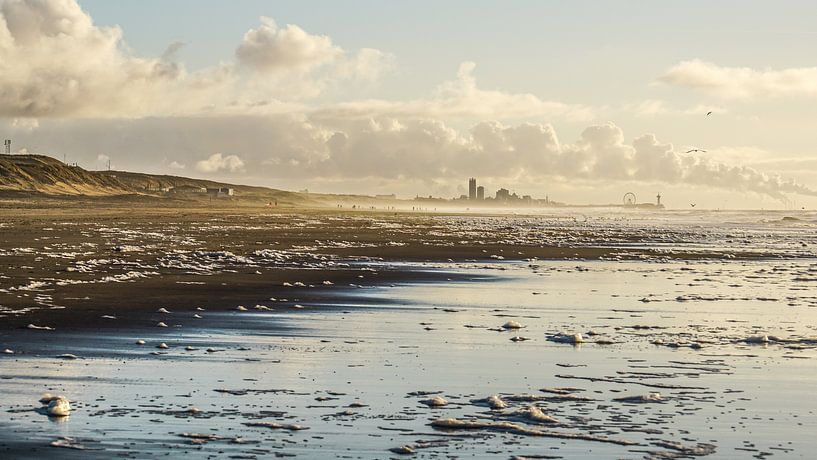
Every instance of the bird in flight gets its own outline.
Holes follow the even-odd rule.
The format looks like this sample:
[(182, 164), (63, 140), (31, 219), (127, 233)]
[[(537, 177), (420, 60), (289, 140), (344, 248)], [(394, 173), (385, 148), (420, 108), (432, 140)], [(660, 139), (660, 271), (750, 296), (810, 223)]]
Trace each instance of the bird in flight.
[(714, 111), (708, 111), (706, 114), (706, 116), (710, 116), (713, 112)]
[(706, 150), (695, 148), (689, 150), (685, 152), (687, 153), (691, 153), (696, 152), (706, 153)]
[(690, 203), (690, 206), (694, 208), (696, 205), (696, 203)]

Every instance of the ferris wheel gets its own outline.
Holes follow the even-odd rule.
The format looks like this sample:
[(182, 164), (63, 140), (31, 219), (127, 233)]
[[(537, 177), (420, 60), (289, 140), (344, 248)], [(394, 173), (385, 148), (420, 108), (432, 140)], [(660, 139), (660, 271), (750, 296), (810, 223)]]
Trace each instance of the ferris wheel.
[(637, 199), (635, 194), (631, 192), (627, 192), (623, 197), (623, 204), (626, 206), (632, 206), (636, 204), (637, 203)]

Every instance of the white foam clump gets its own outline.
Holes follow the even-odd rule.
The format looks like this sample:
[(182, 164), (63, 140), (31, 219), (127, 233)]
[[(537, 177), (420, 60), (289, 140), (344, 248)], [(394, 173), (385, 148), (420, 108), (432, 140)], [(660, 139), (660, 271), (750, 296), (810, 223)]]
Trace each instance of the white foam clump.
[(37, 330), (53, 331), (55, 329), (54, 328), (47, 326), (38, 326), (33, 324), (29, 324), (27, 327), (28, 329)]
[(450, 403), (444, 398), (440, 396), (436, 396), (429, 399), (421, 400), (420, 402), (430, 407), (444, 407)]
[(53, 396), (46, 392), (40, 399), (40, 403), (46, 405), (46, 413), (50, 416), (57, 416), (61, 417), (70, 415), (71, 408), (69, 400), (64, 396)]
[(661, 403), (666, 401), (662, 394), (658, 392), (652, 392), (645, 395), (634, 396), (615, 398), (614, 401), (628, 403)]
[(165, 343), (163, 342), (158, 345), (157, 344), (157, 348), (162, 349), (167, 349), (170, 347)]
[(138, 339), (135, 343), (135, 344), (140, 345), (145, 345), (146, 342), (144, 340), (140, 339)]
[(485, 400), (490, 408), (495, 410), (504, 409), (508, 407), (507, 403), (498, 395), (492, 395)]
[(334, 283), (330, 281), (326, 280), (321, 283), (324, 285), (333, 285)]
[(163, 322), (160, 322), (155, 326), (159, 327), (163, 327), (165, 328), (169, 326), (167, 324)]
[(14, 351), (10, 349), (6, 348), (8, 349), (4, 349), (2, 353), (5, 354), (14, 354)]
[(254, 427), (263, 427), (271, 429), (280, 429), (294, 431), (307, 430), (309, 428), (299, 424), (283, 424), (275, 422), (259, 421), (261, 422), (245, 422), (244, 425)]
[(411, 455), (416, 453), (416, 451), (414, 447), (410, 445), (405, 445), (401, 446), (389, 449), (391, 452), (402, 455)]
[(584, 339), (580, 333), (570, 334), (563, 333), (559, 333), (551, 336), (547, 340), (558, 343), (577, 344), (584, 343)]
[(164, 308), (159, 308), (157, 311), (159, 313), (168, 314), (171, 312)]
[(193, 317), (199, 319), (203, 318), (202, 317), (202, 316), (198, 314), (194, 314)]
[(86, 448), (75, 439), (70, 437), (62, 437), (48, 444), (53, 447), (74, 449), (79, 450), (85, 450)]
[(254, 309), (262, 311), (271, 311), (272, 309), (267, 306), (258, 304), (258, 305), (255, 306)]
[(507, 329), (520, 329), (524, 327), (523, 325), (516, 321), (512, 320), (507, 322), (502, 326), (502, 328)]
[(532, 405), (528, 407), (514, 412), (515, 417), (516, 416), (525, 418), (529, 420), (541, 423), (558, 423), (558, 420), (546, 414), (538, 407)]
[(247, 311), (247, 308), (242, 305), (240, 305), (236, 307), (237, 312), (238, 311)]

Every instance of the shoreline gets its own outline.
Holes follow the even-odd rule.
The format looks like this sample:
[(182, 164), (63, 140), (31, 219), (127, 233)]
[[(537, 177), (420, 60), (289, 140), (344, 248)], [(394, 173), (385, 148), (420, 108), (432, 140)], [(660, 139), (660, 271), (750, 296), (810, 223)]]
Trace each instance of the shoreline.
[[(67, 209), (39, 210), (0, 215), (0, 330), (24, 328), (30, 324), (41, 327), (114, 329), (119, 321), (149, 324), (158, 308), (192, 311), (197, 307), (228, 312), (240, 305), (290, 308), (294, 305), (320, 303), (349, 286), (441, 280), (444, 276), (432, 272), (404, 271), (400, 263), (486, 263), (499, 261), (624, 260), (674, 260), (684, 262), (815, 257), (810, 251), (769, 249), (765, 251), (750, 247), (714, 249), (685, 242), (690, 238), (686, 233), (666, 234), (659, 229), (631, 236), (603, 222), (597, 230), (580, 223), (541, 220), (541, 238), (527, 229), (506, 226), (515, 218), (415, 215), (386, 213), (360, 214), (333, 210), (260, 213), (256, 210), (154, 209), (127, 211), (105, 208), (78, 215)], [(307, 289), (283, 285), (297, 282), (316, 287)], [(477, 222), (483, 227), (477, 231), (461, 227)], [(101, 319), (106, 315), (116, 316), (118, 320)], [(291, 300), (270, 303), (270, 298)]]

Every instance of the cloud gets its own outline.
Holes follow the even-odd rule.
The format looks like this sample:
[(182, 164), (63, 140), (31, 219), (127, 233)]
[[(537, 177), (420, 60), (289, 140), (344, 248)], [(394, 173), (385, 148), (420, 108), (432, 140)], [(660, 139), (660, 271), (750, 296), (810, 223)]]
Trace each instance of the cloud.
[(172, 169), (182, 170), (186, 168), (186, 165), (178, 162), (174, 160), (169, 163), (168, 167)]
[(14, 118), (11, 124), (11, 128), (15, 130), (21, 130), (26, 132), (30, 132), (35, 130), (39, 127), (39, 123), (37, 119), (31, 118)]
[(385, 74), (393, 70), (396, 64), (396, 58), (393, 54), (387, 53), (377, 49), (369, 48), (361, 48), (354, 56), (346, 58), (339, 63), (337, 71), (338, 75), (344, 78), (361, 80), (370, 82), (378, 80)]
[(240, 112), (267, 113), (292, 109), (292, 105), (320, 95), (328, 88), (353, 80), (370, 81), (379, 77), (392, 66), (393, 56), (369, 47), (350, 54), (333, 44), (329, 37), (309, 34), (293, 24), (279, 29), (271, 18), (263, 18), (260, 26), (247, 32), (236, 50), (236, 62), (223, 62), (191, 73), (176, 58), (182, 43), (171, 43), (160, 57), (138, 57), (130, 52), (119, 27), (101, 27), (73, 0), (1, 0), (0, 5), (0, 117), (29, 118), (126, 118), (152, 116), (210, 115)]
[(557, 117), (575, 121), (588, 121), (595, 117), (594, 109), (586, 106), (543, 100), (533, 94), (525, 93), (512, 93), (496, 90), (488, 90), (480, 88), (473, 73), (476, 67), (474, 62), (467, 61), (460, 64), (456, 79), (444, 82), (436, 88), (431, 97), (406, 101), (392, 101), (373, 99), (341, 103), (315, 110), (316, 116), (334, 118), (342, 117), (365, 118), (377, 116), (455, 119), (502, 119), (540, 117)]
[(299, 27), (291, 24), (283, 28), (279, 28), (273, 19), (268, 17), (262, 17), (260, 26), (247, 32), (236, 51), (236, 57), (241, 64), (258, 71), (267, 72), (289, 71), (293, 69), (307, 71), (318, 66), (326, 64), (340, 58), (343, 54), (343, 50), (333, 44), (329, 37), (309, 34)]
[(206, 159), (196, 162), (196, 170), (205, 173), (214, 173), (222, 171), (237, 172), (243, 170), (244, 166), (244, 162), (236, 155), (230, 155), (224, 156), (220, 153), (215, 153)]
[[(561, 139), (552, 125), (540, 123), (506, 124), (494, 121), (476, 123), (468, 129), (456, 129), (440, 120), (428, 119), (383, 117), (364, 119), (316, 119), (303, 114), (293, 115), (150, 118), (124, 121), (102, 120), (78, 120), (71, 122), (47, 122), (35, 133), (20, 137), (19, 145), (38, 151), (65, 152), (73, 158), (80, 158), (88, 148), (81, 139), (94, 138), (97, 151), (117, 152), (118, 168), (143, 169), (145, 164), (164, 164), (164, 157), (171, 151), (176, 162), (194, 164), (197, 172), (260, 184), (297, 180), (309, 183), (328, 183), (347, 180), (359, 180), (363, 183), (406, 183), (451, 184), (471, 176), (496, 183), (530, 183), (549, 184), (555, 181), (585, 186), (618, 184), (657, 183), (692, 186), (741, 192), (752, 192), (781, 199), (789, 193), (817, 196), (814, 190), (796, 182), (752, 168), (719, 161), (709, 157), (684, 154), (649, 133), (629, 141), (621, 128), (612, 123), (595, 124), (587, 127), (577, 138), (567, 141)], [(194, 152), (209, 151), (231, 151), (232, 155), (214, 154), (203, 160)]]
[(813, 97), (817, 96), (817, 67), (790, 68), (779, 70), (768, 69), (758, 70), (746, 67), (726, 67), (697, 59), (681, 62), (670, 68), (657, 80), (667, 84), (701, 91), (726, 98), (742, 99), (764, 97), (789, 97), (802, 96)]
[(74, 0), (0, 1), (0, 116), (23, 118), (89, 116), (113, 117), (120, 116), (139, 116), (158, 113), (167, 115), (220, 101), (211, 98), (227, 79), (230, 73), (216, 68), (189, 75), (181, 65), (171, 61), (174, 53), (172, 45), (164, 58), (139, 58), (126, 53), (121, 30), (117, 27), (97, 27)]
[(353, 81), (371, 84), (393, 69), (395, 61), (394, 55), (372, 48), (363, 48), (354, 53), (349, 53), (333, 43), (330, 37), (308, 33), (296, 25), (289, 25), (280, 29), (272, 18), (262, 17), (260, 26), (247, 32), (235, 52), (239, 69), (245, 70), (242, 91), (252, 94), (261, 99), (275, 97), (296, 100), (313, 98)]

